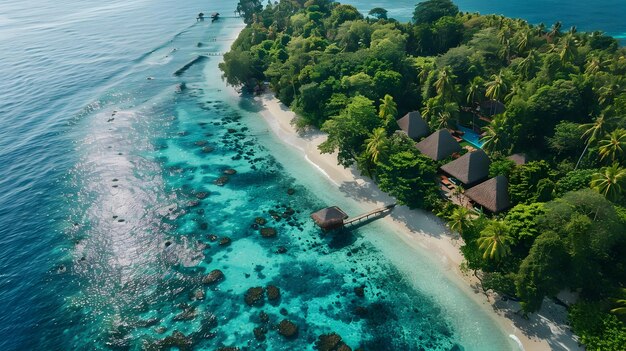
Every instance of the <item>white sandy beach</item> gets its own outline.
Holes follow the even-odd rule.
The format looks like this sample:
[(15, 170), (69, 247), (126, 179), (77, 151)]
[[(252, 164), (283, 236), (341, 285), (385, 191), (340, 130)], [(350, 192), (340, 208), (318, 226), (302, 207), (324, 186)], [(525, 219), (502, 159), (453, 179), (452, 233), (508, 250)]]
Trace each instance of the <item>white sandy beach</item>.
[[(477, 279), (464, 273), (458, 269), (463, 259), (459, 249), (459, 239), (455, 239), (434, 215), (421, 211), (411, 210), (404, 206), (394, 208), (392, 214), (382, 219), (386, 224), (395, 228), (394, 232), (408, 245), (421, 253), (428, 251), (440, 262), (450, 279), (487, 311), (506, 333), (519, 340), (524, 350), (582, 350), (566, 324), (566, 312), (564, 308), (546, 300), (541, 311), (525, 319), (515, 312), (520, 309), (517, 303), (505, 302), (492, 294), (486, 295), (477, 286)], [(299, 134), (290, 122), (297, 116), (293, 112), (270, 94), (266, 94), (256, 99), (264, 107), (260, 112), (274, 134), (283, 142), (289, 146), (301, 150), (303, 156), (340, 189), (357, 189), (359, 200), (365, 209), (373, 209), (396, 201), (378, 189), (370, 179), (360, 175), (354, 168), (346, 169), (338, 165), (334, 154), (321, 154), (317, 147), (326, 137), (324, 133), (316, 130), (308, 131), (304, 134)]]

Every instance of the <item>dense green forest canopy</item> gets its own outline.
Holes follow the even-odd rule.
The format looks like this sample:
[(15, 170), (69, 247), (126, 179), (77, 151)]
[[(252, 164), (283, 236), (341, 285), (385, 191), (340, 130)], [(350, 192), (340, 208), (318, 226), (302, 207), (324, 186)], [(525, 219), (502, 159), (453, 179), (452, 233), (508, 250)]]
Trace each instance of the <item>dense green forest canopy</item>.
[[(521, 300), (524, 313), (538, 310), (546, 297), (553, 298), (562, 290), (577, 292), (580, 301), (569, 309), (572, 325), (590, 349), (619, 350), (626, 343), (626, 329), (619, 313), (626, 312), (624, 289), (626, 282), (626, 53), (616, 40), (600, 32), (583, 33), (555, 22), (552, 26), (528, 24), (525, 20), (462, 12), (449, 0), (426, 0), (416, 5), (412, 23), (401, 23), (387, 16), (385, 8), (374, 8), (365, 16), (352, 6), (325, 0), (285, 0), (263, 4), (257, 0), (241, 0), (238, 8), (247, 24), (220, 66), (228, 83), (252, 90), (266, 81), (279, 99), (299, 114), (298, 127), (315, 126), (328, 133), (328, 140), (320, 146), (321, 152), (338, 152), (338, 162), (346, 167), (354, 164), (402, 204), (431, 209), (443, 217), (464, 240), (465, 268), (479, 272), (484, 287)], [(451, 159), (436, 162), (419, 153), (406, 135), (395, 133), (397, 119), (410, 111), (419, 111), (432, 130), (462, 125), (481, 130), (483, 147), (491, 159), (490, 176), (506, 175), (513, 208), (504, 214), (490, 216), (457, 206), (440, 198), (435, 180), (438, 167)], [(519, 166), (505, 157), (513, 153), (524, 153), (531, 161)]]

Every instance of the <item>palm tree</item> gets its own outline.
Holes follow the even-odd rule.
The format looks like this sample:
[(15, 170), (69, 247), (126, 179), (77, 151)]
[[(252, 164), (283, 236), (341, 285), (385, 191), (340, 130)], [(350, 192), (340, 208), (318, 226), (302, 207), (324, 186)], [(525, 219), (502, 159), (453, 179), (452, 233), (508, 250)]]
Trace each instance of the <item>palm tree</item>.
[(454, 80), (456, 77), (452, 72), (451, 67), (446, 66), (439, 70), (438, 74), (438, 78), (434, 84), (437, 94), (447, 99), (453, 100), (455, 96), (455, 87)]
[(498, 75), (493, 74), (490, 81), (485, 84), (486, 90), (486, 94), (485, 92), (486, 97), (492, 100), (497, 101), (506, 94), (507, 89), (507, 85), (504, 79), (502, 70)]
[(589, 75), (594, 75), (598, 73), (601, 69), (603, 64), (599, 58), (595, 56), (586, 62), (585, 67), (585, 73)]
[(603, 139), (599, 142), (599, 152), (602, 161), (606, 156), (610, 156), (611, 161), (614, 162), (618, 159), (623, 158), (626, 147), (626, 130), (622, 128), (618, 128), (609, 134), (607, 138)]
[(385, 128), (381, 127), (374, 129), (372, 133), (369, 138), (365, 140), (366, 146), (366, 153), (371, 161), (375, 164), (377, 164), (382, 154), (383, 156), (388, 147), (387, 142), (388, 142)]
[(552, 39), (560, 34), (560, 30), (562, 26), (562, 24), (560, 21), (556, 21), (551, 28), (550, 33), (549, 31), (548, 36), (551, 40)]
[(510, 253), (510, 246), (512, 242), (512, 239), (509, 235), (510, 229), (508, 225), (501, 221), (492, 221), (485, 227), (481, 233), (481, 237), (476, 240), (479, 246), (479, 249), (483, 251), (483, 258), (485, 259), (489, 258), (498, 261)]
[(528, 30), (523, 30), (519, 36), (519, 40), (516, 46), (518, 55), (524, 52), (525, 52), (526, 48), (528, 47), (529, 43), (530, 34)]
[(591, 188), (597, 191), (611, 201), (616, 201), (620, 199), (624, 190), (623, 186), (626, 179), (626, 169), (622, 168), (616, 163), (611, 166), (602, 168), (599, 173), (593, 174), (591, 182)]
[(473, 78), (473, 79), (468, 86), (467, 103), (472, 106), (475, 102), (479, 102), (483, 99), (484, 95), (483, 87), (484, 83), (481, 77), (478, 76)]
[(540, 37), (544, 35), (545, 35), (546, 31), (546, 27), (544, 23), (540, 23), (535, 27), (536, 33), (536, 35)]
[(581, 125), (580, 128), (585, 130), (581, 137), (586, 140), (585, 143), (585, 147), (579, 158), (575, 167), (575, 171), (577, 169), (583, 157), (589, 146), (599, 138), (605, 134), (609, 124), (612, 122), (612, 119), (604, 117), (606, 115), (601, 115), (596, 118), (594, 122)]
[(562, 62), (570, 62), (574, 60), (576, 55), (576, 42), (572, 34), (567, 34), (560, 42), (561, 46), (559, 56)]
[(482, 128), (484, 135), (480, 140), (484, 143), (482, 149), (490, 153), (503, 150), (506, 142), (508, 135), (506, 131), (507, 124), (506, 123), (506, 118), (502, 117), (494, 119), (490, 124)]
[(455, 231), (461, 234), (463, 233), (464, 229), (468, 228), (472, 222), (471, 215), (471, 211), (464, 207), (458, 205), (452, 212), (448, 218), (448, 224), (451, 230)]
[(526, 80), (530, 78), (533, 74), (535, 70), (537, 64), (538, 56), (536, 50), (532, 49), (529, 52), (526, 58), (522, 59), (517, 67), (518, 71), (522, 76)]
[(395, 120), (397, 113), (397, 105), (394, 101), (392, 95), (386, 94), (383, 99), (380, 99), (379, 113), (379, 117), (384, 120), (385, 126), (389, 126)]

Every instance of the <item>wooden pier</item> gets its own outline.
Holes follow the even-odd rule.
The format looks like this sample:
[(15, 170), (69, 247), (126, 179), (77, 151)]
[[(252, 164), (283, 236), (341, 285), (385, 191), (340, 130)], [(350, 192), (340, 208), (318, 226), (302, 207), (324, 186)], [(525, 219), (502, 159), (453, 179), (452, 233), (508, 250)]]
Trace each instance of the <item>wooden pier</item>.
[(362, 214), (350, 219), (344, 220), (343, 225), (345, 227), (353, 225), (358, 223), (362, 221), (366, 221), (369, 219), (382, 216), (389, 213), (397, 204), (391, 204), (384, 207), (372, 210), (372, 211)]
[(349, 219), (348, 215), (339, 208), (335, 206), (326, 208), (316, 212), (311, 215), (311, 218), (315, 221), (318, 226), (324, 230), (330, 230), (354, 226), (361, 223), (364, 224), (368, 221), (376, 219), (388, 214), (397, 205), (394, 203), (368, 212)]

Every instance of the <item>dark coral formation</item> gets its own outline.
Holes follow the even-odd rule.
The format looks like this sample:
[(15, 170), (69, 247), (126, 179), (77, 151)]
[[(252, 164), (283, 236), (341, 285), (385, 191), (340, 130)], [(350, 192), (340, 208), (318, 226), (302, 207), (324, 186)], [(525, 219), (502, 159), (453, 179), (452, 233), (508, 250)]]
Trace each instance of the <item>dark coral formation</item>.
[(213, 270), (207, 275), (203, 278), (202, 283), (207, 285), (212, 284), (219, 282), (224, 279), (224, 275), (222, 271), (218, 269), (214, 269), (216, 270)]
[(280, 289), (277, 287), (273, 285), (268, 285), (266, 289), (267, 290), (267, 294), (268, 300), (273, 301), (278, 300), (280, 297)]
[(265, 291), (266, 290), (262, 287), (251, 287), (253, 288), (249, 288), (245, 294), (244, 299), (247, 305), (251, 306), (256, 305), (262, 305), (264, 297)]
[(286, 338), (290, 339), (293, 338), (297, 337), (298, 330), (298, 326), (294, 323), (286, 319), (283, 319), (278, 325), (278, 333)]

